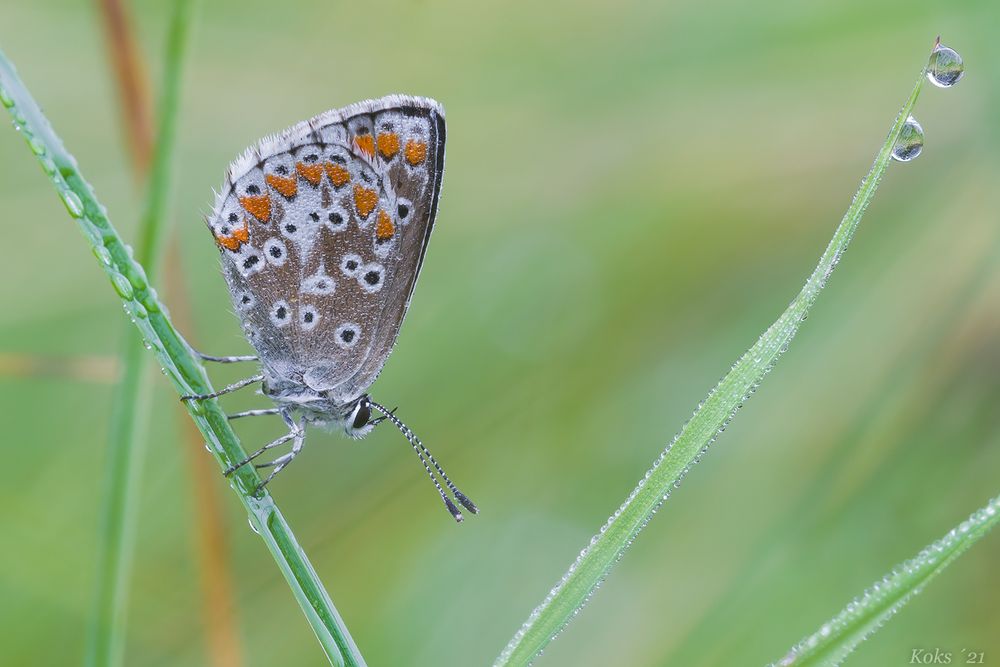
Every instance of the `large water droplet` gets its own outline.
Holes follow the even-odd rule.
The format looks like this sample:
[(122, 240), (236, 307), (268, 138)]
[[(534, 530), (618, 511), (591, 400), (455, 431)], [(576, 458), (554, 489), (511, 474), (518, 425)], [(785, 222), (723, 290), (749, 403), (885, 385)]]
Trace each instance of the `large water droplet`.
[(79, 196), (74, 192), (70, 190), (64, 190), (61, 194), (64, 205), (71, 216), (75, 218), (79, 218), (83, 216), (84, 212), (84, 206)]
[(942, 88), (947, 88), (956, 84), (964, 75), (964, 64), (960, 55), (952, 49), (938, 42), (931, 53), (927, 70), (927, 78), (933, 84)]
[(911, 116), (907, 118), (892, 150), (892, 158), (901, 162), (905, 162), (913, 160), (921, 153), (924, 140), (924, 136), (922, 128), (918, 122)]
[(113, 273), (111, 276), (112, 283), (117, 293), (124, 299), (133, 299), (133, 290), (129, 281), (122, 275), (118, 273)]
[(112, 262), (112, 257), (110, 253), (107, 249), (102, 246), (95, 246), (93, 250), (93, 254), (105, 265), (110, 265)]

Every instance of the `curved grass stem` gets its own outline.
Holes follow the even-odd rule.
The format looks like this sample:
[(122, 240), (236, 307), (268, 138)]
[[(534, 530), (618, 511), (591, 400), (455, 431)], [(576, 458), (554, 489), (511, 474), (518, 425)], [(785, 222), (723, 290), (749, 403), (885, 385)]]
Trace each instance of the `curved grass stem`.
[(584, 548), (563, 577), (533, 611), (496, 660), (495, 666), (528, 665), (580, 610), (673, 490), (754, 392), (788, 346), (847, 248), (890, 162), (893, 148), (916, 102), (924, 82), (926, 69), (922, 69), (916, 83), (894, 122), (884, 143), (816, 267), (799, 293), (780, 316), (736, 362), (700, 405), (624, 502)]
[[(105, 209), (82, 174), (75, 159), (66, 149), (17, 75), (9, 60), (0, 52), (0, 102), (12, 115), (15, 127), (23, 136), (57, 191), (70, 215), (75, 218), (101, 267), (108, 276), (126, 311), (178, 395), (211, 393), (212, 389), (200, 360), (172, 324), (167, 311), (150, 284), (144, 267), (135, 260), (109, 220)], [(267, 546), (309, 622), (330, 662), (337, 665), (365, 665), (364, 661), (346, 627), (274, 500), (267, 491), (253, 495), (260, 479), (252, 467), (244, 466), (230, 478), (231, 486), (248, 512), (252, 524)], [(247, 456), (216, 400), (187, 403), (187, 410), (203, 435), (220, 470), (224, 470)]]

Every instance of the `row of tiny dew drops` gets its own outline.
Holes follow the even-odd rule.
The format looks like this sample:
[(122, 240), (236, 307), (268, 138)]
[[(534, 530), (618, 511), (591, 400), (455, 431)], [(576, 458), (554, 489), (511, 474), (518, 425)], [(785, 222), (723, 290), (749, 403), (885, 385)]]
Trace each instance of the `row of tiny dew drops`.
[[(964, 65), (961, 56), (954, 50), (940, 43), (938, 38), (931, 53), (926, 71), (927, 79), (936, 86), (942, 88), (948, 88), (956, 84), (964, 76)], [(897, 161), (902, 162), (911, 161), (921, 153), (924, 141), (923, 129), (911, 114), (907, 119), (894, 145), (891, 156)]]
[[(881, 627), (905, 605), (911, 597), (922, 590), (927, 579), (908, 589), (900, 585), (902, 579), (916, 580), (940, 565), (943, 557), (962, 551), (971, 543), (959, 544), (961, 536), (987, 521), (999, 511), (1000, 499), (994, 499), (987, 507), (978, 511), (958, 528), (885, 577), (847, 605), (843, 611), (813, 634), (803, 639), (776, 663), (772, 663), (769, 667), (794, 667), (807, 656), (818, 657), (811, 652), (830, 648), (831, 638), (840, 638), (863, 622), (875, 621), (863, 628), (862, 636), (851, 641), (840, 639), (842, 644), (836, 649), (849, 652)], [(937, 87), (948, 88), (956, 84), (964, 75), (964, 66), (961, 56), (954, 50), (941, 44), (938, 38), (931, 53), (926, 71), (927, 79)], [(923, 129), (913, 117), (909, 115), (893, 148), (892, 158), (901, 162), (911, 161), (920, 154), (923, 144)], [(898, 593), (903, 593), (902, 597), (894, 598)]]

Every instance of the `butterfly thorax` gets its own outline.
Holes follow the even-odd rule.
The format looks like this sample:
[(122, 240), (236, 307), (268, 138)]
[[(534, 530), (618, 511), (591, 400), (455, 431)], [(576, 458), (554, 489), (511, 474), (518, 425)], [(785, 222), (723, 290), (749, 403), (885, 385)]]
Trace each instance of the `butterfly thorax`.
[(262, 392), (274, 401), (278, 407), (301, 415), (307, 422), (333, 430), (343, 430), (350, 438), (363, 438), (371, 429), (368, 424), (370, 417), (367, 394), (347, 400), (333, 395), (330, 391), (313, 389), (303, 382), (299, 382), (291, 379), (267, 377), (262, 384)]

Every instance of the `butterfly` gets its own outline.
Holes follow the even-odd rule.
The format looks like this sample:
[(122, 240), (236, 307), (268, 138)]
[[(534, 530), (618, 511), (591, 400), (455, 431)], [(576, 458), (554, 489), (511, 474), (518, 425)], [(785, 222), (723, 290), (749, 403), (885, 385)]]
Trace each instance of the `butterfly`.
[(207, 223), (220, 252), (223, 272), (242, 328), (258, 355), (229, 357), (200, 356), (216, 362), (259, 361), (261, 372), (212, 394), (187, 396), (183, 400), (205, 400), (257, 383), (276, 407), (231, 414), (231, 418), (278, 414), (290, 430), (226, 471), (226, 476), (270, 450), (291, 442), (290, 451), (270, 461), (253, 465), (272, 470), (257, 488), (258, 492), (302, 451), (307, 423), (339, 429), (352, 438), (362, 438), (385, 419), (395, 425), (409, 442), (453, 517), (460, 522), (464, 516), (441, 485), (469, 512), (478, 513), (476, 505), (456, 487), (417, 436), (394, 414), (367, 394), (392, 350), (410, 302), (435, 220), (444, 168), (446, 123), (442, 106), (428, 98), (393, 95), (326, 112), (260, 141), (232, 163)]

